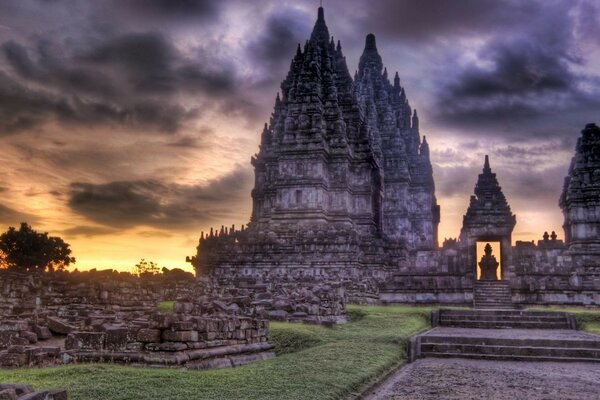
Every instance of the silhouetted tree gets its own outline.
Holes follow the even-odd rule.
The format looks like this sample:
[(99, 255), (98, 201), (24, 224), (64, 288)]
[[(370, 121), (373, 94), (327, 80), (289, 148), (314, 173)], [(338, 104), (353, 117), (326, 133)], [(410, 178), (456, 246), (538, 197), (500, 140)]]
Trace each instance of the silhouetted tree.
[(191, 280), (195, 280), (195, 276), (191, 273), (178, 268), (169, 269), (163, 266), (162, 271), (163, 275), (166, 280), (171, 281)]
[(161, 272), (157, 264), (151, 261), (146, 261), (145, 259), (141, 259), (139, 263), (135, 265), (135, 269), (134, 274), (135, 274), (141, 277), (146, 277), (158, 275)]
[(22, 223), (18, 231), (13, 227), (9, 227), (8, 231), (0, 235), (0, 251), (4, 253), (6, 258), (7, 268), (27, 272), (38, 271), (42, 272), (47, 270), (51, 272), (55, 270), (62, 270), (76, 261), (71, 255), (70, 245), (66, 243), (59, 237), (52, 237), (45, 233), (39, 233), (31, 228), (27, 223)]

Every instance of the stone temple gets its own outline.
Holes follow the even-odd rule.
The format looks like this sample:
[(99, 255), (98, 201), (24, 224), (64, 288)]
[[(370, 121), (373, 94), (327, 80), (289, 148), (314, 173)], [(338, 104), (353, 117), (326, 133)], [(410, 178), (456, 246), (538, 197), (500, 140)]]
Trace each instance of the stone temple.
[[(259, 151), (251, 160), (255, 173), (252, 216), (249, 223), (239, 229), (222, 227), (201, 235), (197, 253), (191, 260), (199, 276), (211, 279), (215, 287), (257, 289), (283, 282), (287, 285), (311, 281), (331, 284), (345, 288), (345, 297), (349, 302), (370, 303), (431, 303), (484, 306), (507, 306), (533, 304), (600, 304), (600, 193), (599, 128), (592, 124), (587, 125), (578, 143), (560, 201), (565, 218), (565, 242), (546, 233), (538, 243), (518, 241), (512, 245), (512, 232), (517, 222), (487, 156), (467, 208), (459, 238), (446, 240), (440, 247), (437, 240), (440, 211), (437, 201), (428, 144), (420, 132), (417, 112), (411, 108), (397, 72), (391, 80), (378, 52), (374, 34), (367, 35), (358, 70), (353, 77), (349, 72), (340, 42), (335, 42), (326, 25), (323, 8), (319, 8), (318, 17), (311, 35), (303, 46), (299, 45), (275, 102), (271, 118), (262, 131)], [(491, 280), (489, 271), (484, 274), (485, 282), (480, 282), (482, 264), (497, 271), (497, 281)]]

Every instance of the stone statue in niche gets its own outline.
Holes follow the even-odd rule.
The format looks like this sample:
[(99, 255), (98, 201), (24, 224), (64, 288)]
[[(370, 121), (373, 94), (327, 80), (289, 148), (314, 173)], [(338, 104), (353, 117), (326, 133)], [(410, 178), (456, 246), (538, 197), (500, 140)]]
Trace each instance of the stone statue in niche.
[(484, 249), (484, 254), (481, 259), (478, 265), (481, 269), (481, 273), (480, 280), (498, 280), (497, 275), (497, 269), (499, 264), (494, 255), (492, 255), (492, 249), (491, 244), (487, 243)]

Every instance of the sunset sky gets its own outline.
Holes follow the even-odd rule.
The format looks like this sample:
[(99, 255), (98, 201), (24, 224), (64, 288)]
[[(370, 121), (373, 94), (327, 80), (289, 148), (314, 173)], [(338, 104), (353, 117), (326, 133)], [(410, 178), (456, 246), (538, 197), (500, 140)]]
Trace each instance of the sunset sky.
[[(257, 150), (263, 123), (269, 119), (277, 92), (299, 43), (307, 40), (316, 18), (319, 1), (213, 0), (4, 0), (0, 2), (0, 225), (2, 231), (23, 221), (70, 242), (79, 268), (115, 268), (129, 270), (142, 257), (166, 267), (186, 267), (185, 256), (194, 254), (200, 232), (214, 226), (248, 223), (254, 174), (249, 159)], [(421, 131), (430, 143), (437, 197), (441, 206), (440, 240), (457, 236), (485, 154), (489, 154), (491, 165), (518, 220), (512, 240), (539, 240), (544, 230), (555, 230), (562, 239), (562, 216), (557, 202), (578, 135), (587, 122), (600, 122), (600, 1), (455, 0), (451, 1), (324, 0), (325, 16), (330, 32), (340, 40), (352, 75), (357, 66), (367, 32), (373, 32), (388, 72), (398, 71), (412, 107), (419, 110)]]

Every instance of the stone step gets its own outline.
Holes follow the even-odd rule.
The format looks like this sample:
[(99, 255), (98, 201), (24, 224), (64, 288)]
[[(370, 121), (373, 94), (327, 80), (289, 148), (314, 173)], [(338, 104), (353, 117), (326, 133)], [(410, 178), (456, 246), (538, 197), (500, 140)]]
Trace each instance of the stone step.
[(480, 316), (493, 315), (500, 315), (504, 316), (508, 315), (519, 316), (534, 316), (538, 317), (557, 316), (561, 316), (566, 317), (567, 313), (563, 312), (547, 311), (540, 311), (518, 310), (486, 310), (464, 309), (440, 309), (440, 316), (461, 315), (459, 316), (470, 315)]
[(545, 316), (541, 317), (535, 316), (527, 316), (505, 315), (482, 315), (478, 316), (470, 315), (440, 315), (440, 321), (454, 321), (458, 320), (465, 321), (515, 321), (519, 322), (523, 321), (534, 322), (563, 322), (567, 319), (563, 316)]
[(600, 362), (600, 349), (580, 348), (554, 347), (522, 346), (498, 346), (480, 345), (458, 344), (422, 344), (420, 352), (429, 354), (433, 353), (468, 354), (478, 354), (504, 356), (526, 356), (530, 357), (535, 356), (550, 357), (573, 358), (586, 358), (595, 359)]
[(485, 337), (461, 336), (446, 336), (424, 335), (421, 338), (421, 344), (453, 344), (486, 346), (515, 347), (559, 347), (579, 349), (589, 349), (600, 350), (600, 336), (598, 340), (583, 340), (536, 338), (535, 339), (521, 338)]
[(551, 322), (509, 321), (464, 321), (458, 320), (443, 324), (441, 320), (439, 325), (443, 326), (467, 328), (490, 329), (507, 329), (511, 328), (528, 329), (568, 329), (569, 325), (565, 322)]
[(477, 304), (482, 307), (488, 307), (492, 309), (457, 310), (441, 309), (437, 317), (437, 323), (442, 326), (465, 328), (498, 329), (512, 328), (531, 329), (571, 329), (575, 328), (575, 322), (567, 313), (561, 312), (541, 312), (517, 310), (511, 310), (512, 304), (508, 303), (483, 303), (485, 304)]
[(422, 352), (421, 357), (451, 358), (463, 358), (478, 359), (504, 361), (527, 361), (538, 362), (543, 361), (566, 362), (600, 362), (600, 359), (590, 358), (576, 358), (566, 357), (532, 356), (501, 355), (489, 354), (480, 354), (458, 353), (438, 353)]

